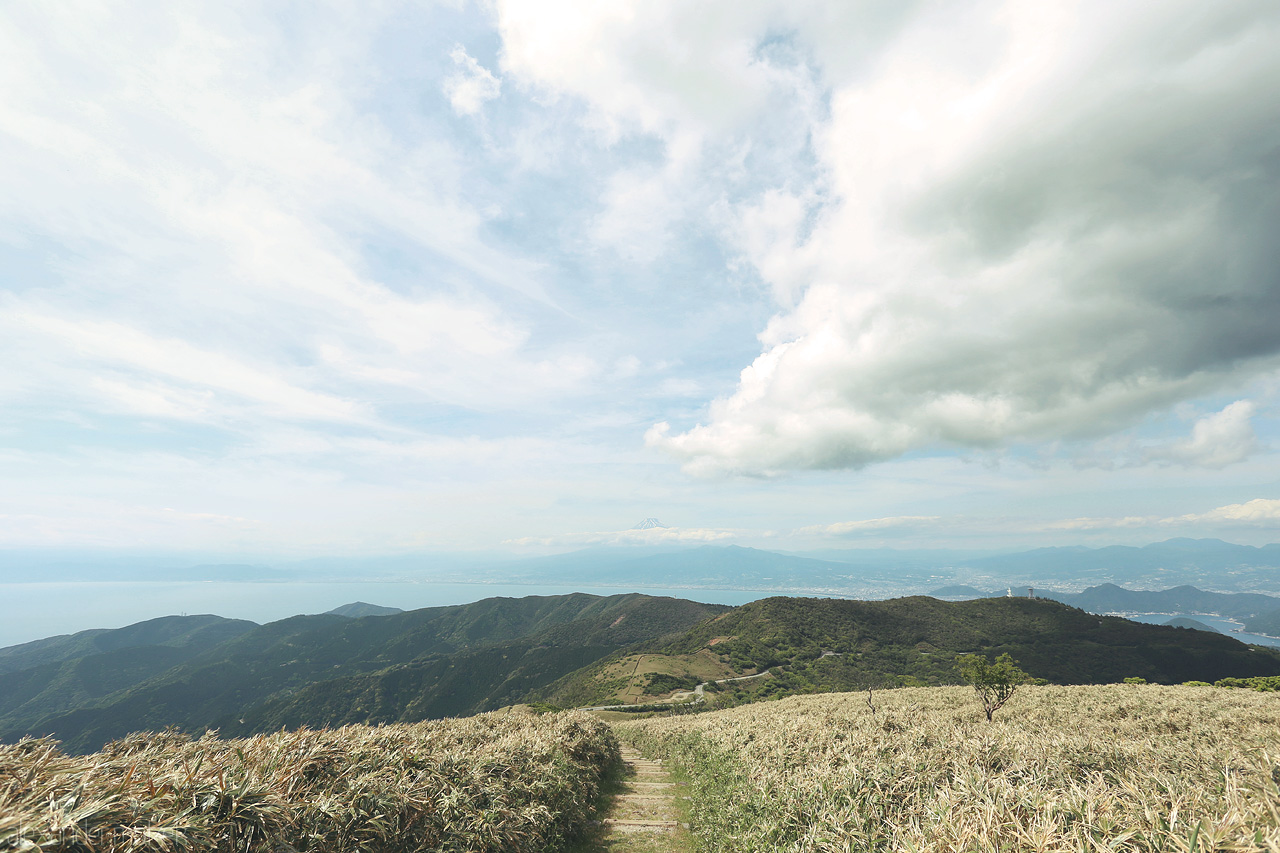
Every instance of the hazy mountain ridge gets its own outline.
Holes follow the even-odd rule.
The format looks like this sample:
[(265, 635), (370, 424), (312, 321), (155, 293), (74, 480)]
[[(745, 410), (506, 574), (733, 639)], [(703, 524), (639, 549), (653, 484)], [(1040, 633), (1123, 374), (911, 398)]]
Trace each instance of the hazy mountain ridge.
[(212, 646), (257, 627), (256, 623), (213, 615), (166, 616), (115, 629), (91, 629), (73, 634), (51, 637), (0, 649), (0, 673), (11, 672), (125, 648), (151, 646), (202, 648)]
[(593, 549), (509, 564), (506, 568), (511, 578), (544, 582), (609, 584), (617, 583), (691, 587), (729, 585), (743, 589), (795, 586), (828, 586), (850, 575), (850, 567), (843, 563), (734, 545), (722, 546), (704, 545), (693, 548), (659, 549), (637, 554), (628, 549)]
[[(1066, 603), (1092, 613), (1104, 614), (1151, 613), (1214, 614), (1245, 623), (1245, 631), (1272, 636), (1280, 631), (1280, 597), (1254, 593), (1223, 593), (1207, 591), (1188, 585), (1162, 590), (1130, 590), (1114, 584), (1108, 583), (1089, 588), (1079, 593), (1058, 592), (1050, 589), (1036, 589), (1036, 596)], [(941, 598), (960, 598), (965, 599), (1002, 597), (1000, 592), (982, 590), (966, 585), (952, 585), (933, 590), (930, 595)], [(1218, 630), (1206, 625), (1204, 629), (1214, 631)]]
[(1164, 588), (1181, 585), (1194, 585), (1232, 591), (1250, 591), (1260, 589), (1280, 592), (1280, 579), (1274, 570), (1280, 566), (1280, 543), (1261, 546), (1239, 545), (1216, 539), (1192, 539), (1178, 538), (1139, 547), (1111, 546), (1094, 549), (1079, 546), (1044, 548), (1013, 554), (993, 556), (964, 561), (963, 566), (973, 572), (1014, 581), (1017, 586), (1050, 586), (1072, 577), (1085, 582), (1104, 580), (1112, 583)]
[(1176, 617), (1163, 623), (1165, 625), (1173, 627), (1185, 628), (1207, 632), (1216, 633), (1222, 633), (1221, 631), (1205, 623), (1190, 617)]
[(351, 618), (362, 618), (368, 616), (379, 616), (399, 614), (405, 612), (402, 608), (375, 605), (360, 601), (357, 601), (331, 609), (326, 613)]
[(1062, 593), (1043, 591), (1040, 595), (1095, 613), (1130, 613), (1153, 612), (1217, 614), (1231, 619), (1246, 620), (1259, 615), (1280, 611), (1280, 598), (1254, 593), (1221, 593), (1204, 591), (1189, 585), (1163, 590), (1130, 590), (1108, 582), (1079, 593)]
[(549, 556), (526, 557), (473, 554), (414, 554), (383, 557), (314, 559), (271, 566), (209, 563), (183, 566), (174, 558), (90, 564), (81, 557), (39, 565), (28, 553), (0, 562), (0, 582), (22, 583), (38, 571), (43, 580), (282, 582), (376, 580), (539, 583), (590, 586), (707, 587), (843, 593), (864, 597), (906, 595), (948, 585), (1078, 588), (1094, 586), (1103, 581), (1149, 588), (1166, 588), (1186, 584), (1223, 591), (1267, 591), (1280, 594), (1280, 543), (1258, 546), (1238, 545), (1214, 539), (1172, 539), (1144, 546), (1048, 547), (1004, 555), (949, 549), (823, 549), (810, 552), (776, 551), (733, 545), (600, 546)]

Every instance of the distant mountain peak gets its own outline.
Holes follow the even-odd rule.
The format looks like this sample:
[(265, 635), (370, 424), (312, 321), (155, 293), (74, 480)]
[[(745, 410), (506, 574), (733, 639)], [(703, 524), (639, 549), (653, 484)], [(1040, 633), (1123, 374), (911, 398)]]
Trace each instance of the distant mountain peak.
[(326, 613), (356, 619), (368, 616), (378, 616), (398, 614), (405, 611), (399, 608), (375, 605), (360, 601), (356, 601), (330, 610)]
[(663, 529), (667, 529), (667, 526), (662, 524), (657, 518), (649, 517), (630, 528), (634, 530)]

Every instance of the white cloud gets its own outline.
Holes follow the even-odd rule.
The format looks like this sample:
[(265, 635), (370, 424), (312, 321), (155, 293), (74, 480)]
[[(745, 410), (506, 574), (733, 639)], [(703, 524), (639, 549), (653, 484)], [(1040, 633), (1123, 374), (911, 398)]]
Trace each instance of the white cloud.
[[(497, 4), (499, 30), (503, 36), (502, 65), (506, 76), (546, 100), (571, 100), (586, 107), (584, 122), (607, 147), (639, 136), (661, 144), (657, 158), (614, 171), (602, 183), (600, 210), (589, 232), (594, 244), (614, 250), (627, 262), (648, 264), (670, 252), (672, 244), (691, 233), (719, 234), (726, 198), (756, 193), (759, 187), (792, 180), (811, 166), (810, 134), (814, 120), (827, 109), (808, 51), (789, 35), (794, 28), (812, 32), (831, 11), (825, 3), (713, 2), (694, 4), (668, 2), (603, 4), (569, 0), (548, 3), (529, 0), (504, 0)], [(851, 30), (871, 31), (877, 28), (866, 20), (842, 22)], [(843, 40), (842, 52), (856, 51), (861, 35)]]
[[(775, 473), (794, 469), (859, 467), (923, 448), (998, 448), (1010, 443), (1104, 436), (1133, 425), (1146, 415), (1276, 369), (1280, 302), (1269, 223), (1280, 216), (1280, 201), (1258, 189), (1280, 180), (1265, 129), (1280, 122), (1280, 104), (1258, 96), (1280, 84), (1280, 9), (1264, 4), (1228, 7), (1185, 2), (1136, 7), (1086, 3), (968, 9), (963, 19), (944, 7), (916, 16), (853, 75), (825, 68), (832, 93), (830, 119), (812, 128), (829, 183), (828, 202), (811, 214), (794, 191), (743, 207), (743, 250), (775, 289), (783, 309), (761, 334), (763, 353), (741, 375), (736, 391), (713, 402), (703, 422), (686, 430), (660, 422), (646, 441), (683, 459), (692, 473)], [(1186, 463), (1224, 465), (1248, 452), (1238, 412), (1201, 430), (1203, 440), (1175, 451)], [(1231, 446), (1214, 455), (1208, 445), (1225, 439)]]
[(1225, 505), (1205, 512), (1171, 516), (1088, 517), (1063, 520), (1046, 525), (1047, 530), (1088, 531), (1134, 529), (1186, 528), (1190, 530), (1212, 530), (1218, 528), (1274, 527), (1280, 520), (1280, 500), (1258, 498), (1242, 503)]
[(1201, 418), (1194, 424), (1191, 436), (1186, 440), (1163, 447), (1150, 448), (1146, 457), (1154, 461), (1217, 469), (1245, 460), (1258, 449), (1258, 442), (1251, 420), (1255, 413), (1255, 405), (1250, 401), (1242, 400), (1230, 404), (1221, 411)]
[(444, 82), (444, 91), (455, 111), (460, 115), (475, 115), (479, 113), (486, 102), (498, 98), (501, 93), (501, 81), (469, 55), (463, 45), (456, 45), (449, 55), (458, 70)]
[(1280, 520), (1280, 500), (1274, 499), (1257, 498), (1244, 503), (1227, 505), (1199, 514), (1192, 514), (1168, 520), (1174, 522), (1180, 521), (1218, 523), (1233, 525), (1273, 525)]
[(1052, 531), (1091, 531), (1151, 528), (1159, 525), (1166, 520), (1156, 516), (1129, 516), (1116, 518), (1100, 517), (1085, 517), (1061, 520), (1045, 525), (1045, 529)]
[(808, 526), (794, 532), (798, 535), (820, 535), (845, 536), (890, 530), (912, 529), (932, 526), (943, 520), (937, 516), (895, 516), (888, 517), (841, 522), (826, 525)]
[(708, 528), (691, 528), (670, 527), (638, 530), (609, 531), (581, 533), (569, 533), (543, 537), (524, 537), (504, 541), (505, 545), (563, 547), (567, 546), (610, 545), (616, 546), (708, 543), (734, 539), (740, 536), (746, 531)]

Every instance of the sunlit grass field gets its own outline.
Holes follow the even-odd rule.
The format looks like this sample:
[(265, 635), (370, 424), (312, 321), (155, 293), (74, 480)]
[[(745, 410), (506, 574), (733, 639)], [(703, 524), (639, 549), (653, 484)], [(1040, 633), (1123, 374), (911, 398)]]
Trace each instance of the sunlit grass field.
[(691, 779), (693, 829), (707, 851), (1143, 851), (1280, 850), (1280, 694), (1221, 688), (1111, 685), (1087, 687), (1023, 687), (989, 724), (969, 687), (901, 689), (867, 693), (803, 696), (703, 714), (649, 719), (617, 725), (622, 737), (683, 766)]
[(208, 736), (194, 740), (175, 733), (133, 735), (89, 756), (67, 756), (45, 739), (0, 746), (0, 851), (241, 851), (288, 851), (309, 852), (446, 850), (467, 851), (550, 851), (581, 832), (594, 807), (603, 774), (618, 761), (617, 741), (606, 724), (580, 712), (537, 716), (516, 710), (461, 719), (379, 727), (354, 726), (322, 731), (303, 730), (237, 740)]

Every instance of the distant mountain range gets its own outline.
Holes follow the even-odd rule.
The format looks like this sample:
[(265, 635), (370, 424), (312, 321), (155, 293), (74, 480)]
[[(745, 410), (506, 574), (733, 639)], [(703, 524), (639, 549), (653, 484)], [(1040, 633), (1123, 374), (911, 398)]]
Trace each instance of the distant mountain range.
[[(1245, 623), (1245, 629), (1253, 633), (1272, 635), (1272, 631), (1260, 630), (1267, 624), (1280, 629), (1280, 597), (1251, 593), (1225, 593), (1209, 592), (1187, 585), (1164, 590), (1129, 590), (1110, 582), (1089, 588), (1079, 593), (1066, 593), (1040, 589), (1035, 592), (1037, 597), (1051, 599), (1097, 614), (1164, 613), (1184, 613), (1214, 614)], [(929, 594), (935, 597), (965, 599), (999, 597), (1002, 593), (982, 590), (966, 585), (940, 587)], [(1026, 597), (1020, 588), (1016, 597)]]
[(1108, 582), (1076, 594), (1045, 592), (1043, 596), (1095, 613), (1192, 613), (1215, 614), (1242, 621), (1280, 610), (1280, 598), (1266, 595), (1249, 593), (1222, 593), (1208, 592), (1186, 585), (1159, 591), (1129, 590)]
[(1117, 546), (1095, 549), (1079, 547), (1045, 548), (1014, 554), (996, 555), (940, 550), (897, 551), (886, 549), (825, 550), (809, 553), (783, 553), (736, 546), (707, 545), (680, 549), (595, 548), (554, 556), (515, 561), (484, 569), (488, 576), (538, 582), (611, 584), (615, 583), (844, 593), (863, 598), (918, 592), (944, 585), (981, 587), (993, 583), (1016, 587), (1083, 587), (1103, 581), (1134, 587), (1163, 588), (1189, 584), (1227, 591), (1280, 591), (1280, 545), (1253, 547), (1212, 540), (1174, 539), (1142, 547)]
[(855, 579), (848, 564), (731, 545), (721, 546), (706, 545), (693, 548), (642, 553), (620, 548), (599, 548), (517, 562), (505, 567), (509, 578), (526, 582), (573, 583), (599, 585), (630, 584), (700, 588), (728, 587), (746, 589), (814, 589), (849, 583)]
[(0, 553), (0, 583), (85, 580), (271, 582), (374, 580), (414, 580), (533, 583), (592, 586), (698, 587), (820, 592), (870, 598), (917, 593), (947, 585), (1076, 588), (1110, 582), (1132, 588), (1162, 589), (1183, 585), (1226, 592), (1280, 592), (1280, 544), (1253, 547), (1214, 540), (1173, 539), (1141, 547), (1055, 547), (1005, 555), (951, 550), (832, 549), (803, 553), (777, 552), (733, 545), (614, 547), (597, 547), (558, 555), (520, 559), (468, 554), (428, 554), (356, 559), (325, 558), (271, 566), (221, 563), (187, 566), (153, 559), (95, 564), (86, 557), (61, 559), (24, 552)]
[(1022, 578), (1023, 584), (1048, 586), (1050, 581), (1074, 577), (1078, 579), (1096, 578), (1119, 584), (1161, 587), (1183, 584), (1194, 584), (1225, 590), (1269, 589), (1280, 592), (1280, 581), (1275, 570), (1280, 564), (1280, 543), (1258, 547), (1232, 544), (1215, 539), (1192, 540), (1179, 538), (1140, 547), (1116, 546), (1094, 549), (1079, 547), (1045, 548), (1009, 555), (991, 556), (965, 562), (967, 568), (1006, 578)]
[(768, 672), (767, 676), (733, 686), (762, 696), (881, 685), (954, 683), (957, 653), (1013, 654), (1031, 675), (1061, 683), (1109, 682), (1133, 675), (1160, 682), (1280, 674), (1280, 652), (1247, 646), (1227, 636), (1093, 615), (1055, 601), (1001, 597), (949, 603), (925, 597), (872, 601), (775, 597), (736, 608), (632, 593), (606, 597), (580, 594), (486, 599), (472, 604), (372, 615), (376, 607), (358, 602), (325, 614), (295, 617), (260, 626), (213, 616), (171, 617), (113, 630), (93, 631), (0, 649), (0, 741), (51, 733), (73, 751), (88, 751), (132, 731), (173, 726), (196, 734), (213, 727), (228, 735), (244, 735), (287, 727), (406, 721), (469, 714), (533, 699), (577, 705), (607, 701), (634, 689), (654, 691), (653, 678), (675, 685)]

